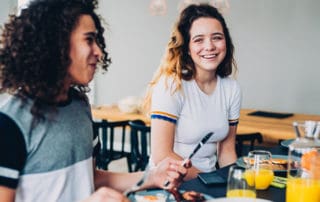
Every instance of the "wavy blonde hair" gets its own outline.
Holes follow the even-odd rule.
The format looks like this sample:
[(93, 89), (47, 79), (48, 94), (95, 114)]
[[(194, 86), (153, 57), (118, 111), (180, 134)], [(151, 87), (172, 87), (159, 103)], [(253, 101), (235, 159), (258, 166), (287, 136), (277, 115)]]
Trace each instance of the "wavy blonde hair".
[(145, 112), (149, 112), (151, 105), (151, 100), (153, 88), (163, 75), (166, 79), (166, 88), (168, 88), (168, 77), (172, 78), (174, 86), (171, 93), (181, 90), (182, 80), (189, 80), (194, 79), (196, 72), (193, 60), (188, 53), (189, 49), (190, 34), (189, 32), (193, 22), (199, 18), (204, 17), (217, 19), (221, 23), (225, 37), (227, 50), (225, 58), (218, 66), (216, 74), (223, 78), (230, 75), (237, 69), (235, 60), (234, 59), (234, 46), (227, 26), (223, 17), (216, 8), (207, 4), (201, 4), (197, 5), (190, 5), (182, 11), (177, 21), (174, 25), (172, 33), (164, 55), (158, 68), (149, 84), (144, 101), (143, 106)]

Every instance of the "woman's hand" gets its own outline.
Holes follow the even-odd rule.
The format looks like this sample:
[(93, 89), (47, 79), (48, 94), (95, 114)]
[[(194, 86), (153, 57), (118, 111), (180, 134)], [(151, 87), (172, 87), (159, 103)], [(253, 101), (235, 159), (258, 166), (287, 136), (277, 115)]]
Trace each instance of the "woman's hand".
[[(171, 158), (165, 158), (165, 159), (159, 162), (156, 167), (152, 168), (151, 168), (148, 180), (150, 180), (150, 183), (157, 187), (164, 189), (171, 189), (177, 187), (183, 182), (183, 178), (186, 176), (187, 172), (187, 168), (191, 168), (191, 163), (189, 159), (186, 163), (184, 168), (182, 165), (183, 161), (178, 161)], [(170, 182), (168, 186), (164, 186), (166, 182)]]
[(90, 196), (90, 197), (83, 201), (81, 202), (129, 202), (129, 199), (127, 198), (122, 194), (118, 192), (113, 189), (105, 187), (101, 187)]

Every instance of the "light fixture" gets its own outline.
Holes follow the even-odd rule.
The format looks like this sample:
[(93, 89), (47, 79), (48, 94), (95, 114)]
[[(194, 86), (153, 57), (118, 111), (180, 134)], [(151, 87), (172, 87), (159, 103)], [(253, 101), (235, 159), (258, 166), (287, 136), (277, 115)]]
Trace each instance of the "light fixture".
[(167, 11), (167, 5), (166, 0), (151, 0), (151, 2), (149, 6), (149, 10), (152, 16), (153, 15), (165, 15)]
[(229, 0), (211, 0), (210, 3), (210, 4), (218, 9), (220, 13), (225, 14), (227, 14), (228, 13), (230, 9), (230, 5), (228, 1)]
[(180, 2), (178, 4), (178, 10), (180, 13), (183, 9), (192, 4), (197, 4), (198, 3), (197, 0), (180, 0)]
[[(149, 7), (149, 12), (150, 10), (151, 15), (165, 15), (167, 11), (167, 4), (166, 0), (151, 0)], [(229, 12), (230, 6), (229, 1), (227, 0), (208, 0), (208, 3), (213, 6), (217, 8), (222, 14), (226, 14)], [(198, 4), (201, 2), (198, 0), (180, 0), (178, 4), (178, 11), (180, 12), (188, 6), (192, 4)]]

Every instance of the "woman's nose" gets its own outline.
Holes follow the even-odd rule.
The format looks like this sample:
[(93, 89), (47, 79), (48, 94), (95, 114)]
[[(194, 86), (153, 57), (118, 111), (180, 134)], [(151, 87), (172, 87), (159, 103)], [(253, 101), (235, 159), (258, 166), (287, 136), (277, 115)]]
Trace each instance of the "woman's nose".
[(205, 43), (205, 49), (208, 50), (214, 50), (215, 49), (215, 45), (213, 41), (211, 40), (206, 40)]

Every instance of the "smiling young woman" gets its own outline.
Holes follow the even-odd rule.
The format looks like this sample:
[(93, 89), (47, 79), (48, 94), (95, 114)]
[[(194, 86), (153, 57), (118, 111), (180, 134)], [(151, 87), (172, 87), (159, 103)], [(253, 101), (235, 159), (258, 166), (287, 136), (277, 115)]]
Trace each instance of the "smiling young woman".
[(235, 144), (235, 137), (238, 121), (240, 115), (241, 95), (240, 87), (237, 81), (230, 77), (236, 68), (233, 55), (234, 49), (230, 35), (224, 19), (217, 9), (207, 4), (190, 5), (182, 11), (173, 29), (164, 58), (151, 82), (146, 96), (145, 107), (151, 114), (151, 157), (150, 162), (156, 163), (168, 156), (178, 159), (185, 159), (203, 136), (212, 130), (214, 134), (198, 153), (192, 159), (192, 167), (188, 172), (187, 178), (195, 178), (199, 172), (209, 172), (215, 170), (216, 163), (223, 167), (236, 161)]

